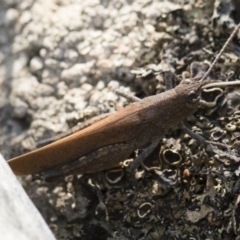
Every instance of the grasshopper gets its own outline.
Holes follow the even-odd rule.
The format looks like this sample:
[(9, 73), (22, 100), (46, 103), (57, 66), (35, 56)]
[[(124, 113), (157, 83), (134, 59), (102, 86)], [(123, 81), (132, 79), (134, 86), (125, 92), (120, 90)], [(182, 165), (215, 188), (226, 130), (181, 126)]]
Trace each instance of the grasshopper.
[[(133, 103), (111, 115), (95, 123), (88, 127), (73, 134), (48, 145), (9, 160), (8, 163), (16, 175), (38, 174), (41, 173), (46, 178), (54, 177), (71, 174), (78, 174), (91, 173), (104, 170), (115, 167), (122, 161), (126, 159), (137, 149), (144, 149), (142, 153), (134, 160), (130, 167), (130, 171), (136, 169), (142, 162), (158, 145), (166, 133), (173, 129), (181, 128), (189, 135), (202, 143), (214, 144), (224, 147), (223, 144), (211, 142), (194, 133), (183, 125), (183, 120), (194, 113), (197, 109), (200, 101), (202, 89), (215, 86), (224, 87), (232, 85), (239, 85), (240, 81), (228, 82), (214, 82), (205, 80), (231, 40), (240, 28), (240, 23), (232, 33), (213, 62), (208, 70), (205, 74), (198, 74), (194, 78), (182, 80), (179, 85), (162, 93), (142, 99), (131, 97)], [(168, 72), (168, 77), (173, 76)]]

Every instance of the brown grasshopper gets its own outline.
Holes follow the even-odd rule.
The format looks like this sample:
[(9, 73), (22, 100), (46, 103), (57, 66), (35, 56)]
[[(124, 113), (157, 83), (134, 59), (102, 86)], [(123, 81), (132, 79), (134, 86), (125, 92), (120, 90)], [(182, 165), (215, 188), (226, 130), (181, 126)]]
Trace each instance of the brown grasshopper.
[(91, 173), (104, 170), (115, 167), (122, 161), (126, 159), (137, 149), (144, 149), (142, 153), (135, 159), (130, 168), (131, 171), (137, 168), (142, 162), (157, 146), (165, 134), (170, 130), (180, 127), (190, 136), (203, 143), (208, 143), (218, 145), (222, 144), (207, 141), (202, 137), (194, 133), (183, 125), (182, 122), (185, 118), (191, 115), (197, 110), (200, 100), (202, 89), (207, 87), (237, 85), (240, 81), (220, 83), (219, 82), (211, 83), (213, 81), (204, 81), (240, 27), (240, 23), (228, 39), (210, 67), (205, 74), (199, 74), (195, 77), (191, 79), (182, 80), (179, 85), (174, 88), (153, 96), (147, 97), (142, 100), (131, 96), (131, 100), (135, 102), (115, 113), (105, 118), (82, 130), (48, 145), (28, 153), (9, 160), (8, 162), (13, 171), (17, 175), (22, 175), (42, 173), (45, 178), (71, 174)]

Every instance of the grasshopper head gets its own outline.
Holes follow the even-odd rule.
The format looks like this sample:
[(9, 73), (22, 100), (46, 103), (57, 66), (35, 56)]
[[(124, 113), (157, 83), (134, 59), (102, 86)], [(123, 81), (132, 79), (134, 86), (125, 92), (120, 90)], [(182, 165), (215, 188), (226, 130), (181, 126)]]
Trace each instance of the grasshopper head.
[(183, 106), (185, 107), (187, 111), (196, 110), (201, 99), (202, 87), (203, 83), (201, 81), (202, 78), (205, 73), (208, 66), (207, 64), (197, 63), (199, 62), (196, 62), (192, 63), (190, 68), (191, 70), (191, 78), (182, 80), (179, 85), (175, 88), (176, 93), (178, 97), (179, 101), (181, 101)]
[(175, 88), (178, 98), (178, 100), (185, 109), (186, 107), (186, 111), (192, 112), (192, 113), (197, 110), (198, 105), (201, 100), (201, 94), (203, 89), (205, 88), (220, 87), (224, 87), (240, 85), (240, 81), (238, 80), (230, 82), (224, 82), (217, 80), (204, 80), (203, 76), (204, 76), (206, 71), (205, 71), (208, 67), (208, 65), (200, 63), (194, 62), (191, 66), (191, 74), (192, 78), (190, 79), (185, 79), (181, 81), (179, 85)]
[[(188, 108), (189, 112), (192, 110), (193, 113), (197, 108), (198, 103), (199, 104), (201, 93), (203, 88), (216, 86), (221, 87), (233, 85), (239, 85), (240, 81), (235, 81), (232, 83), (224, 82), (220, 83), (216, 83), (212, 84), (205, 80), (209, 75), (211, 71), (223, 53), (230, 42), (236, 34), (240, 28), (240, 23), (239, 23), (229, 37), (218, 54), (215, 59), (210, 66), (206, 72), (205, 69), (204, 65), (200, 66), (202, 65), (198, 63), (193, 63), (191, 66), (191, 76), (192, 78), (187, 80), (183, 80), (175, 89), (175, 90), (177, 94), (180, 106), (182, 105), (183, 107), (180, 111), (185, 107)], [(185, 110), (185, 114), (186, 112), (188, 110)]]
[(191, 115), (192, 114), (197, 110), (199, 103), (201, 99), (201, 91), (202, 93), (201, 83), (199, 83), (199, 79), (188, 79), (190, 80), (185, 80), (183, 81), (176, 87), (174, 89), (177, 95), (176, 101), (177, 101), (175, 106), (177, 106), (178, 110), (185, 116)]

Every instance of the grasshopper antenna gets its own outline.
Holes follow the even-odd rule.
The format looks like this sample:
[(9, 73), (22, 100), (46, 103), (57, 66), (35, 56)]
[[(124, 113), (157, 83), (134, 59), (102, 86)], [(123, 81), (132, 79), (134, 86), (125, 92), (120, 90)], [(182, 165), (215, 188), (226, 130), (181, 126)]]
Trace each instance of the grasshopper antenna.
[(221, 50), (217, 55), (215, 59), (212, 63), (208, 70), (207, 71), (201, 79), (200, 82), (203, 82), (207, 77), (215, 65), (216, 63), (219, 59), (223, 53), (230, 42), (236, 34), (240, 27), (240, 23), (239, 23), (231, 34), (230, 36), (225, 43)]
[(234, 80), (236, 81), (228, 82), (216, 82), (212, 83), (206, 82), (207, 83), (203, 85), (202, 88), (202, 89), (206, 88), (219, 87), (228, 87), (233, 86), (240, 85), (240, 80)]

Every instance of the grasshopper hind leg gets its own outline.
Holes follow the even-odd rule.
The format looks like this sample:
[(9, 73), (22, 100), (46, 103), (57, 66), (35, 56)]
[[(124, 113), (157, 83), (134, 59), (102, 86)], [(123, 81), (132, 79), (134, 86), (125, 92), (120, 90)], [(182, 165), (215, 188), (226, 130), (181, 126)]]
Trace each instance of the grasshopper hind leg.
[(127, 159), (134, 150), (134, 149), (131, 145), (124, 143), (115, 144), (103, 147), (93, 152), (79, 158), (68, 163), (51, 169), (42, 173), (42, 178), (45, 180), (50, 180), (56, 178), (73, 174), (74, 175), (80, 174), (91, 173), (100, 171), (119, 166), (119, 162), (125, 159)]

